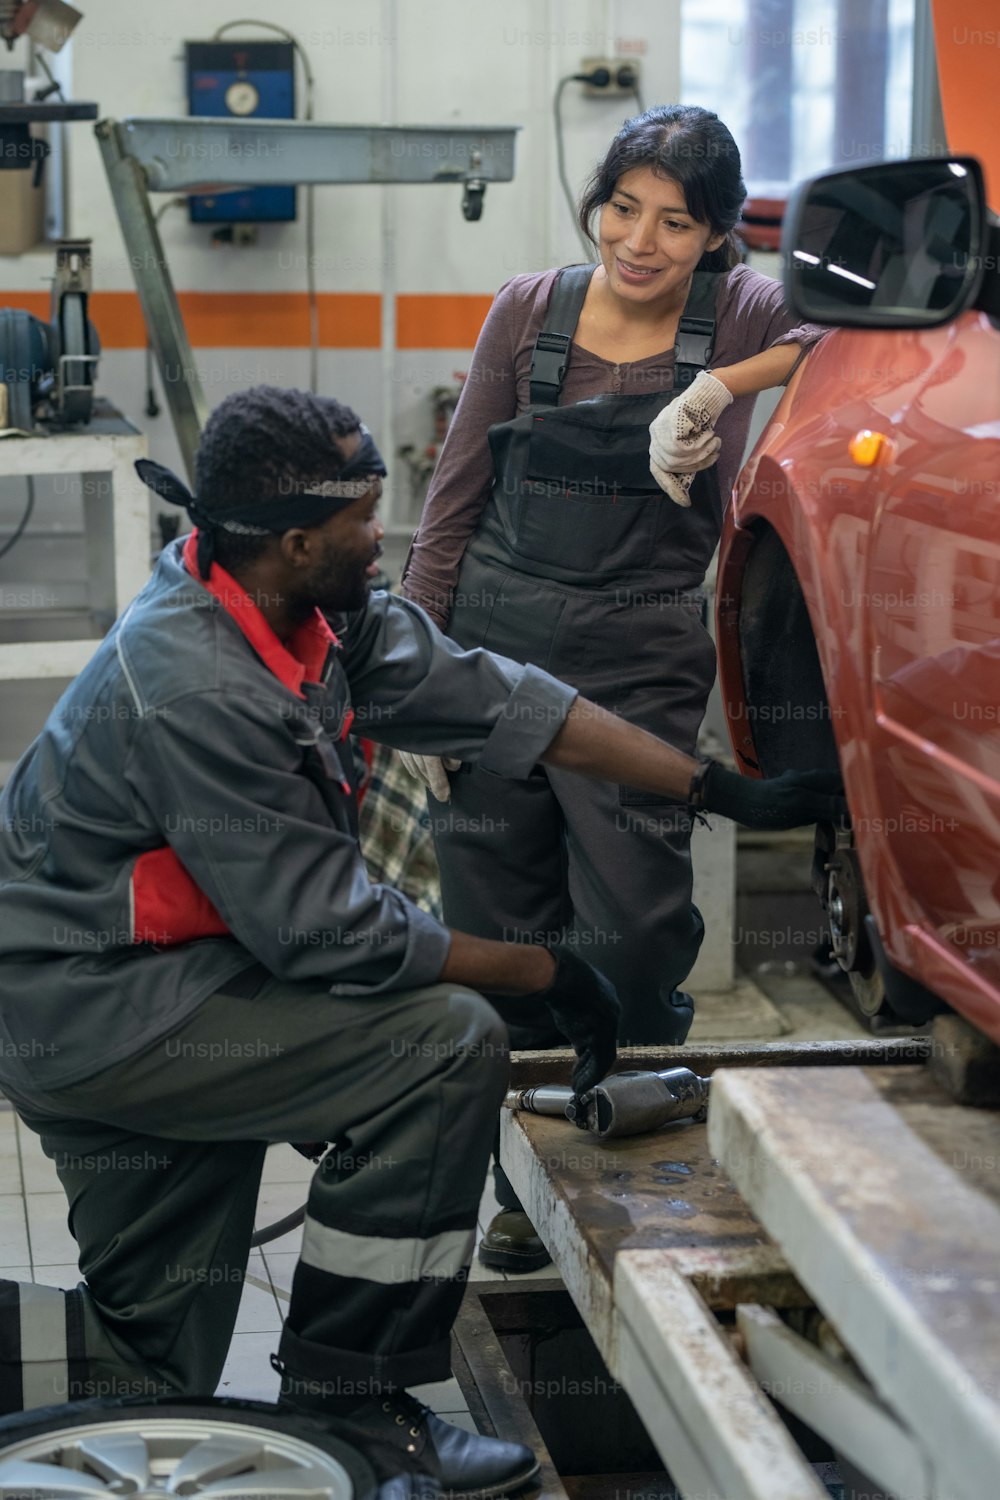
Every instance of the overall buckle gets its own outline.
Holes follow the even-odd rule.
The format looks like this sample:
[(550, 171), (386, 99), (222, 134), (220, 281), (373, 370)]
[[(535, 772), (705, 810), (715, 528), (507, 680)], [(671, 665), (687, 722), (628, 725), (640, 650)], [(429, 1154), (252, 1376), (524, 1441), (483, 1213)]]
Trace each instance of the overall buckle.
[(715, 330), (715, 319), (685, 316), (683, 314), (679, 321), (675, 346), (675, 358), (678, 365), (682, 364), (695, 365), (705, 369), (711, 356)]
[(568, 364), (571, 335), (543, 331), (538, 334), (535, 342), (530, 373), (530, 399), (532, 403), (555, 403), (562, 386)]

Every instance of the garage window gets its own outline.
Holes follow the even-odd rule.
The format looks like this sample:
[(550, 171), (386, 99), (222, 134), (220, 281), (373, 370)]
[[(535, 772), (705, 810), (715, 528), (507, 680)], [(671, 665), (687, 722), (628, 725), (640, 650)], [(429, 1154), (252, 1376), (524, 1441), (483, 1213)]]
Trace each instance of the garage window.
[(682, 0), (682, 100), (714, 109), (732, 130), (743, 155), (744, 173), (751, 195), (778, 196), (803, 177), (837, 166), (907, 155), (911, 152), (915, 7), (921, 0), (714, 0), (710, 8), (701, 0)]

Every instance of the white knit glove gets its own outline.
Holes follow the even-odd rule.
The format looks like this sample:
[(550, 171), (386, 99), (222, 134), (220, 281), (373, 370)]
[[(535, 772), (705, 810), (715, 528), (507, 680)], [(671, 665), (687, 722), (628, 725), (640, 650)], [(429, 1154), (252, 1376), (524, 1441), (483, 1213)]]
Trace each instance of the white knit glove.
[(451, 789), (447, 771), (458, 769), (461, 763), (459, 759), (434, 756), (427, 756), (398, 751), (399, 757), (406, 771), (415, 779), (424, 783), (439, 802), (446, 802), (450, 800)]
[(702, 371), (689, 386), (663, 409), (650, 425), (650, 470), (658, 485), (679, 505), (690, 506), (690, 489), (694, 473), (710, 467), (716, 459), (722, 443), (714, 431), (714, 423), (733, 399), (726, 386), (708, 371)]

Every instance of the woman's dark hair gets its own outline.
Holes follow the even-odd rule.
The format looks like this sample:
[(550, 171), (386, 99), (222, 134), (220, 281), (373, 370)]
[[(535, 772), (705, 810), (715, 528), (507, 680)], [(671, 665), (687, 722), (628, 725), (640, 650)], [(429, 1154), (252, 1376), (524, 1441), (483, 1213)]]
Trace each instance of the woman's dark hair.
[[(302, 485), (335, 478), (345, 463), (331, 438), (357, 431), (361, 424), (353, 410), (338, 401), (299, 390), (261, 385), (227, 396), (211, 414), (202, 433), (196, 457), (196, 491), (200, 505), (209, 512), (243, 502), (263, 501)], [(227, 571), (258, 558), (272, 537), (215, 530), (215, 557)]]
[(621, 177), (634, 168), (649, 167), (659, 176), (676, 181), (683, 191), (688, 211), (697, 221), (708, 224), (714, 233), (727, 235), (722, 245), (702, 257), (697, 270), (729, 270), (741, 260), (733, 231), (740, 216), (746, 196), (739, 151), (731, 134), (716, 114), (698, 106), (661, 105), (625, 122), (587, 184), (580, 204), (578, 221), (585, 236), (596, 246), (591, 224), (594, 212), (610, 200)]

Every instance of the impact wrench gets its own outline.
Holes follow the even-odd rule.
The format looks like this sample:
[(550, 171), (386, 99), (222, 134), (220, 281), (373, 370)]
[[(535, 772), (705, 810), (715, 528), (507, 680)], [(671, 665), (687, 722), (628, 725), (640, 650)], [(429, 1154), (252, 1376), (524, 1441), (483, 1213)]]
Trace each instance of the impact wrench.
[[(609, 1076), (580, 1098), (579, 1109), (571, 1086), (545, 1085), (507, 1092), (503, 1106), (512, 1110), (566, 1118), (604, 1140), (652, 1131), (675, 1120), (702, 1118), (707, 1109), (710, 1081), (681, 1066), (657, 1073), (635, 1070)], [(250, 1244), (255, 1248), (277, 1238), (304, 1223), (305, 1206), (291, 1215), (255, 1233)], [(326, 1143), (313, 1143), (295, 1148), (316, 1161), (326, 1148)]]
[(672, 1121), (702, 1117), (707, 1109), (710, 1081), (682, 1066), (658, 1072), (631, 1070), (607, 1077), (577, 1101), (571, 1086), (550, 1084), (508, 1091), (503, 1104), (508, 1109), (558, 1117), (563, 1116), (602, 1139), (625, 1137), (655, 1130)]
[[(711, 1081), (682, 1066), (659, 1072), (632, 1070), (607, 1077), (577, 1101), (571, 1086), (545, 1085), (507, 1092), (503, 1105), (508, 1109), (565, 1118), (605, 1140), (652, 1131), (675, 1120), (705, 1118)], [(273, 1240), (304, 1223), (305, 1206), (291, 1215), (254, 1233), (250, 1245), (255, 1248)], [(315, 1161), (326, 1148), (326, 1143), (313, 1143), (295, 1148)]]

